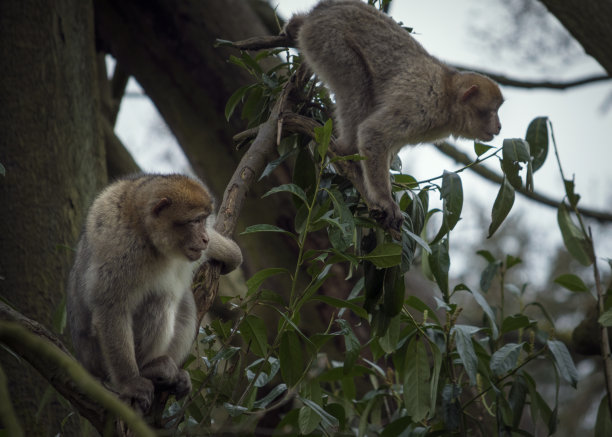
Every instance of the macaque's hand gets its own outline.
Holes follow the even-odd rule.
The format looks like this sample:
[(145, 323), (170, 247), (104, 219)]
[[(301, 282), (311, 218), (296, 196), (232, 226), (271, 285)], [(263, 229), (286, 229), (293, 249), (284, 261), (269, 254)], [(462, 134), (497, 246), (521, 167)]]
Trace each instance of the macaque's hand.
[(151, 380), (138, 376), (126, 381), (121, 384), (122, 387), (119, 395), (120, 399), (142, 414), (146, 414), (150, 410), (154, 392), (154, 386)]
[(379, 203), (373, 206), (371, 210), (371, 214), (374, 219), (389, 232), (394, 239), (401, 240), (401, 228), (403, 221), (402, 211), (396, 203), (391, 200), (391, 201), (384, 204)]
[(176, 364), (173, 359), (166, 355), (163, 355), (146, 364), (141, 371), (141, 376), (151, 380), (157, 390), (166, 390), (174, 394), (178, 400), (190, 392), (192, 387), (190, 377), (187, 371), (179, 368)]

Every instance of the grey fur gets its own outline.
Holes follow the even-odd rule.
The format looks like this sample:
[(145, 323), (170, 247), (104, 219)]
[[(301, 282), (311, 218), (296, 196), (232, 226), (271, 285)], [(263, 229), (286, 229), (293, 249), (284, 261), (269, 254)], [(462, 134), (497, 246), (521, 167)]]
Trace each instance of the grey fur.
[(361, 166), (364, 180), (365, 200), (384, 226), (395, 231), (399, 230), (402, 220), (401, 212), (392, 197), (388, 171), (391, 159), (404, 145), (435, 141), (451, 135), (488, 141), (502, 128), (496, 112), (504, 99), (497, 85), (487, 77), (473, 73), (460, 73), (428, 54), (424, 48), (391, 18), (359, 0), (323, 0), (310, 13), (295, 15), (286, 25), (284, 33), (293, 38), (308, 65), (334, 93), (336, 102), (335, 116), (338, 138), (338, 153), (345, 155), (358, 153), (366, 157)]
[[(199, 181), (179, 175), (140, 175), (115, 182), (102, 191), (90, 209), (82, 236), (79, 242), (67, 289), (67, 311), (73, 344), (77, 357), (92, 374), (111, 384), (121, 397), (143, 412), (149, 409), (154, 387), (170, 390), (180, 397), (189, 392), (191, 385), (188, 373), (180, 368), (189, 353), (197, 331), (196, 307), (191, 289), (193, 273), (204, 259), (213, 258), (222, 262), (226, 273), (234, 269), (243, 261), (237, 244), (212, 230), (213, 219), (206, 222), (202, 220), (178, 226), (177, 222), (193, 213), (206, 218), (212, 210), (212, 201), (206, 189)], [(178, 241), (173, 229), (179, 229), (194, 241)], [(186, 206), (196, 202), (197, 207)]]

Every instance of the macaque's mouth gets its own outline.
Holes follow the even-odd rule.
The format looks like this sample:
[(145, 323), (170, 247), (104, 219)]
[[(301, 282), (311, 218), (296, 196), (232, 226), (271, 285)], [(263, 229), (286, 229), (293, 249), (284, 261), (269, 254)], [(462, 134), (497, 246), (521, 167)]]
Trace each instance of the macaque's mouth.
[(194, 261), (200, 258), (203, 249), (195, 248), (187, 248), (186, 255), (191, 261)]

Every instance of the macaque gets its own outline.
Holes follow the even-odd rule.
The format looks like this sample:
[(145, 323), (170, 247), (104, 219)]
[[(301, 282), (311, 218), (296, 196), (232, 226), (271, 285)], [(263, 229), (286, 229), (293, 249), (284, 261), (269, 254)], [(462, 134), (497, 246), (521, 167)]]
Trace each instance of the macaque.
[(365, 157), (357, 172), (363, 176), (364, 190), (362, 194), (369, 208), (382, 225), (391, 231), (399, 231), (403, 218), (399, 207), (393, 200), (388, 169), (392, 158), (404, 145), (435, 141), (450, 136), (489, 141), (500, 132), (501, 126), (497, 112), (504, 99), (497, 84), (485, 76), (470, 72), (459, 72), (431, 56), (408, 32), (392, 19), (375, 8), (357, 0), (323, 0), (306, 15), (294, 15), (284, 29), (285, 35), (294, 40), (306, 63), (335, 94), (335, 118), (337, 130), (336, 152), (342, 155), (359, 154)]
[(186, 176), (174, 175), (138, 175), (119, 180), (102, 191), (90, 208), (78, 246), (67, 289), (67, 311), (74, 349), (80, 362), (94, 375), (110, 385), (122, 399), (144, 414), (149, 410), (155, 389), (171, 391), (179, 399), (192, 390), (189, 374), (181, 368), (190, 350), (197, 331), (196, 307), (191, 289), (193, 273), (202, 261), (211, 258), (223, 263), (222, 273), (227, 273), (239, 266), (242, 261), (241, 251), (235, 242), (214, 231), (213, 200), (201, 182)]

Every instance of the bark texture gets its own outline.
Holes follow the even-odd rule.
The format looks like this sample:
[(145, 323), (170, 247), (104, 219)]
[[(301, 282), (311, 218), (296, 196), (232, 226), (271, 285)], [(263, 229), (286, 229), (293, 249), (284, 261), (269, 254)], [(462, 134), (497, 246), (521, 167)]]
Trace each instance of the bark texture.
[[(101, 135), (97, 115), (97, 86), (93, 38), (93, 8), (90, 2), (78, 0), (60, 0), (53, 2), (38, 0), (8, 0), (0, 2), (0, 57), (3, 61), (3, 76), (0, 82), (0, 161), (6, 169), (6, 176), (0, 178), (0, 248), (0, 294), (19, 311), (48, 327), (52, 327), (53, 315), (61, 307), (65, 282), (72, 258), (72, 252), (86, 208), (105, 176)], [(7, 374), (11, 396), (26, 434), (34, 436), (55, 435), (68, 411), (59, 412), (57, 402), (44, 409), (38, 422), (33, 419), (48, 384), (28, 366), (2, 351), (0, 362)]]

